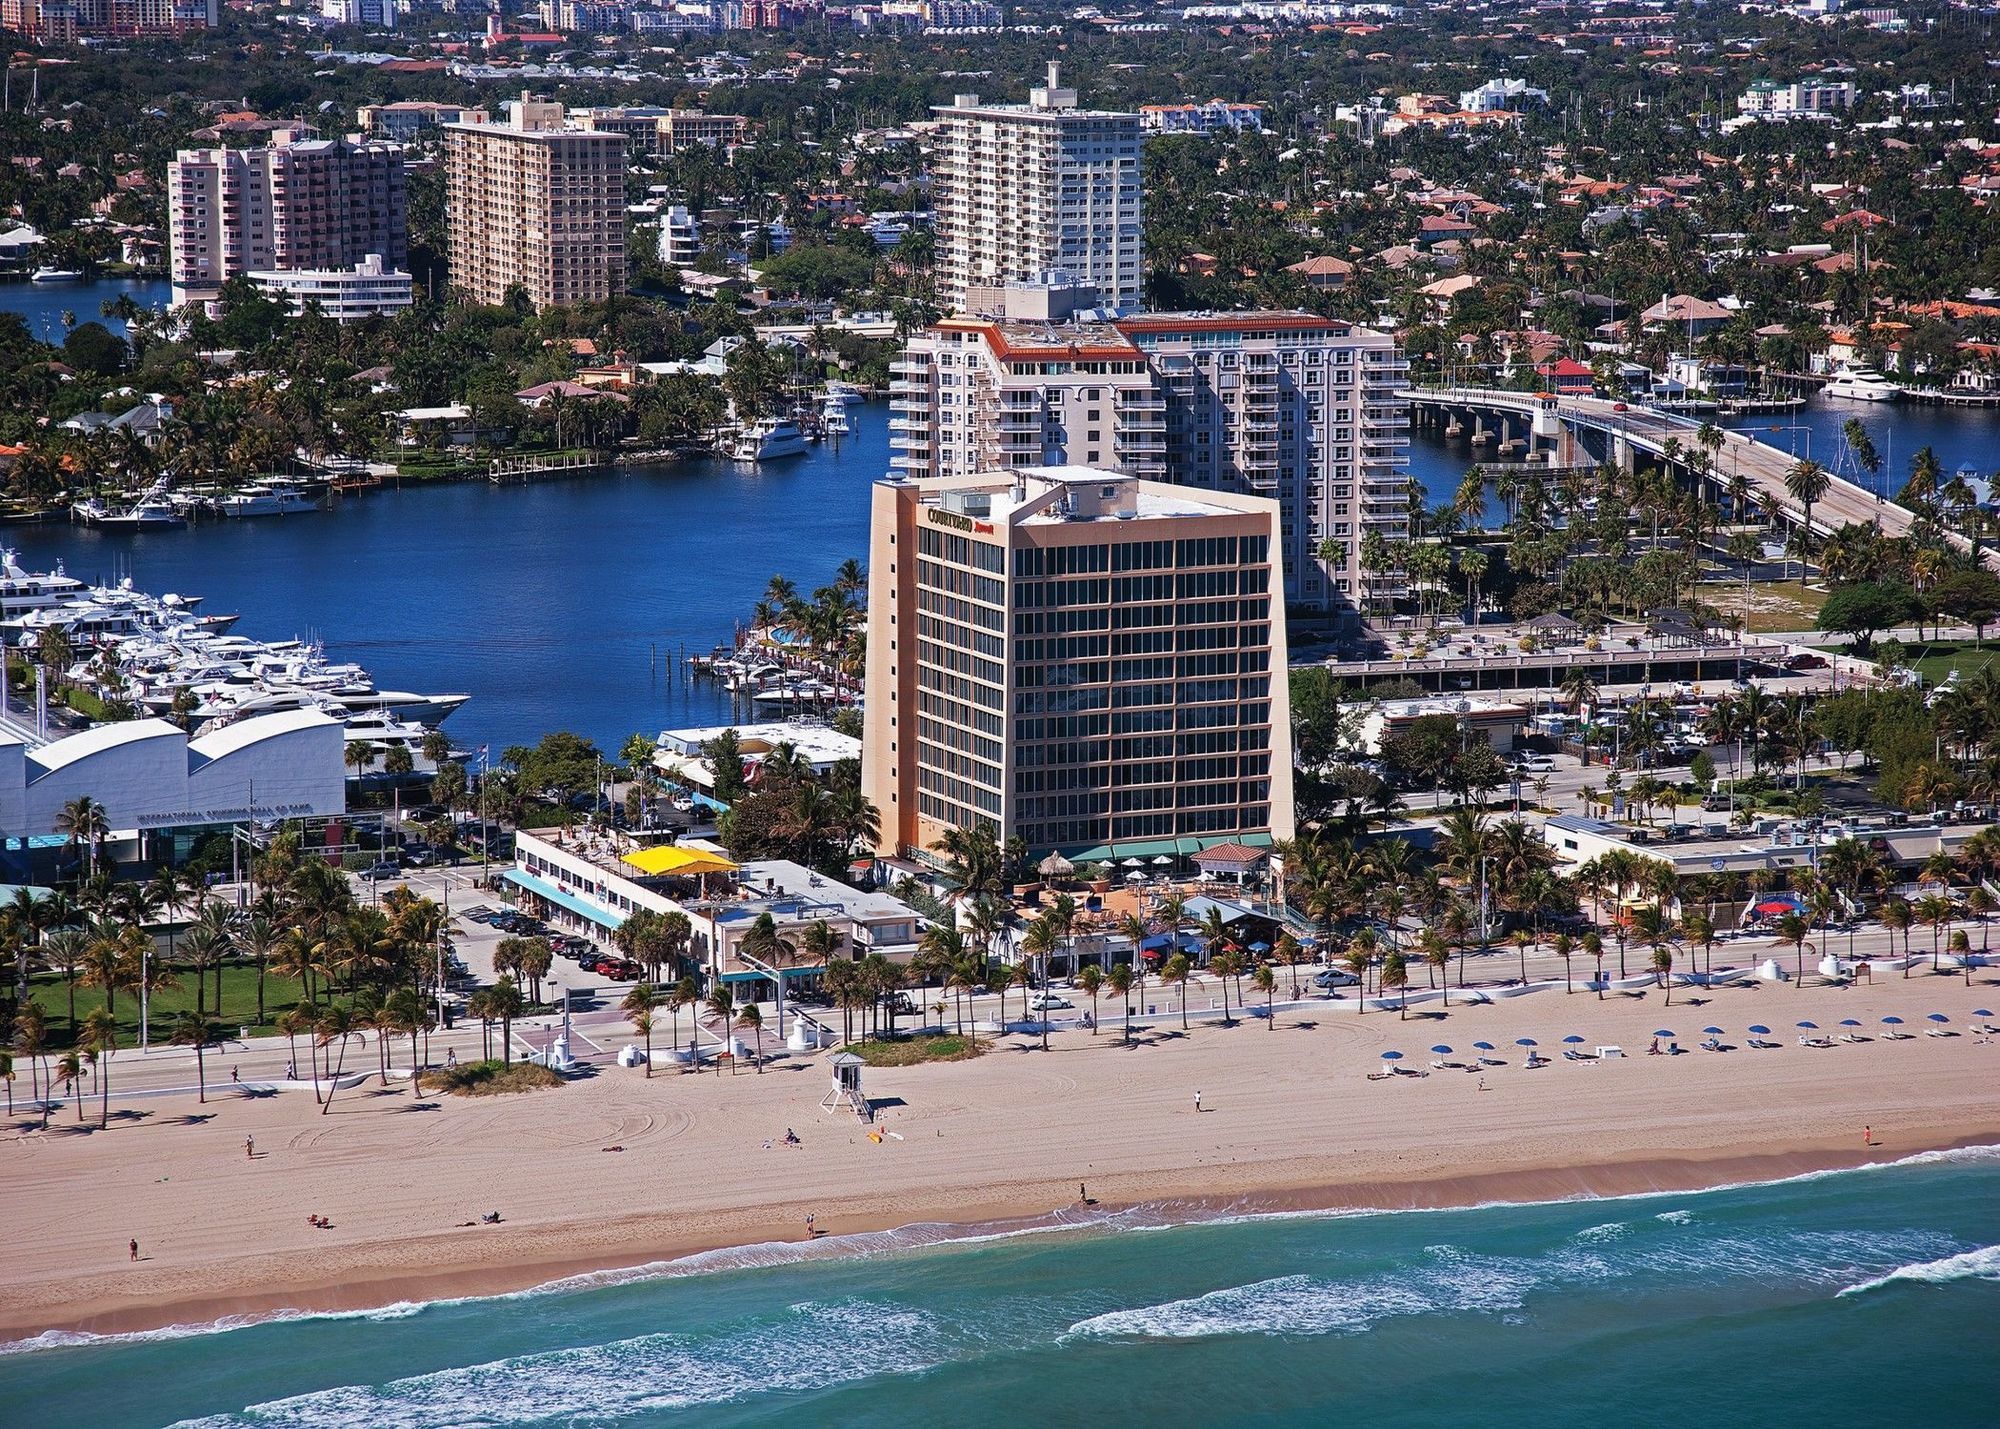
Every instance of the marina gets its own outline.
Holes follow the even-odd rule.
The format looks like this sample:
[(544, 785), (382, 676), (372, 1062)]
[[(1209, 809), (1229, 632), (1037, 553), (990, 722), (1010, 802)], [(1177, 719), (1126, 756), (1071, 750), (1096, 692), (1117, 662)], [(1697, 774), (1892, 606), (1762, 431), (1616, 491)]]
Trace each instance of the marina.
[(887, 407), (846, 403), (853, 432), (794, 458), (757, 466), (704, 456), (495, 486), (484, 481), (375, 488), (346, 497), (330, 515), (273, 520), (204, 520), (179, 529), (129, 534), (61, 522), (12, 529), (21, 565), (109, 583), (128, 576), (143, 590), (201, 590), (212, 608), (241, 612), (252, 631), (319, 640), (329, 662), (363, 662), (383, 688), (466, 692), (474, 698), (450, 723), (454, 740), (472, 747), (532, 743), (549, 730), (572, 729), (613, 750), (632, 732), (748, 718), (756, 708), (718, 681), (694, 678), (689, 658), (730, 640), (774, 572), (784, 571), (805, 591), (828, 581), (843, 560), (866, 554), (867, 487), (887, 469)]

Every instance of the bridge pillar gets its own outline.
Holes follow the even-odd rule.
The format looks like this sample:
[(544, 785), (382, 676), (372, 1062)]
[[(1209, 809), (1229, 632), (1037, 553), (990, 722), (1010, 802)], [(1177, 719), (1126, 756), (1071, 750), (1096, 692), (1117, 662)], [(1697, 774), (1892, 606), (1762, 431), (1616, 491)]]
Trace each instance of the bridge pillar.
[(1611, 444), (1611, 461), (1622, 470), (1628, 473), (1635, 470), (1636, 464), (1634, 447), (1626, 433), (1613, 433)]

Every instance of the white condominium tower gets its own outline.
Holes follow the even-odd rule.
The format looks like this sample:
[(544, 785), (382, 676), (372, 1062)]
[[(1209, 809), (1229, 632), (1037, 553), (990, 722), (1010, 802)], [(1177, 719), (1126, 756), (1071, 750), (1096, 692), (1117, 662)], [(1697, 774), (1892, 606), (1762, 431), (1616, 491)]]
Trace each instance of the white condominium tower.
[(863, 789), (881, 813), (879, 847), (888, 852), (928, 851), (947, 830), (984, 825), (1037, 851), (1059, 848), (1077, 860), (1190, 854), (1218, 842), (1264, 843), (1293, 836), (1292, 767), (1277, 505), (1263, 498), (1191, 490), (1075, 465), (876, 484), (872, 503)]
[(511, 288), (520, 286), (536, 310), (602, 301), (625, 292), (625, 136), (618, 132), (568, 128), (562, 105), (525, 98), (509, 102), (504, 122), (446, 125), (447, 222), (452, 287), (470, 301), (487, 304), (504, 303)]
[(965, 310), (970, 290), (1027, 279), (1057, 269), (1095, 287), (1104, 305), (1124, 312), (1138, 307), (1142, 291), (1140, 121), (1138, 114), (1080, 110), (1076, 91), (1060, 88), (1057, 64), (1050, 63), (1048, 84), (1032, 88), (1027, 105), (982, 105), (975, 94), (958, 94), (950, 107), (937, 107), (938, 124), (928, 146), (940, 302), (953, 312)]
[(1279, 503), (1287, 604), (1317, 611), (1358, 611), (1370, 583), (1381, 596), (1395, 590), (1394, 577), (1363, 571), (1360, 552), (1368, 531), (1390, 542), (1406, 536), (1407, 406), (1397, 395), (1407, 368), (1391, 336), (1300, 311), (1140, 315), (1109, 323), (1042, 323), (954, 318), (914, 337), (895, 365), (892, 467), (917, 481), (1048, 464), (1079, 463), (1206, 490), (1270, 497)]

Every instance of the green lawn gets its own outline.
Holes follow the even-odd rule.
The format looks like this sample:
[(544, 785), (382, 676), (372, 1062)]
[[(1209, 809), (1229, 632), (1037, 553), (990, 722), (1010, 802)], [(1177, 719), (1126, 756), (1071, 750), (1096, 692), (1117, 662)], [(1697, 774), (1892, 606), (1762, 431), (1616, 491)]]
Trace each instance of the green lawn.
[(865, 1041), (848, 1049), (860, 1056), (866, 1065), (874, 1067), (905, 1066), (934, 1061), (957, 1061), (979, 1055), (984, 1046), (975, 1046), (968, 1038), (952, 1034), (934, 1034)]
[(1741, 580), (1719, 580), (1704, 583), (1700, 593), (1724, 615), (1740, 612), (1745, 616), (1745, 628), (1751, 634), (1812, 629), (1826, 597), (1824, 589), (1804, 588), (1796, 581), (1752, 581), (1746, 590)]
[(2000, 641), (1990, 641), (1978, 647), (1973, 642), (1947, 640), (1910, 644), (1911, 663), (1929, 685), (1941, 683), (1951, 671), (1957, 670), (1961, 680), (1968, 679), (2000, 657)]
[[(226, 965), (222, 974), (223, 995), (222, 1012), (218, 1015), (213, 1004), (214, 974), (209, 973), (204, 1008), (232, 1038), (240, 1028), (255, 1023), (257, 973), (253, 965)], [(71, 1043), (67, 986), (60, 974), (44, 973), (31, 977), (29, 996), (44, 1009), (52, 1045), (65, 1048)], [(156, 990), (150, 1001), (151, 1036), (156, 1043), (167, 1041), (171, 1020), (180, 1012), (194, 1009), (193, 973), (180, 968), (181, 986)], [(266, 978), (266, 1024), (258, 1030), (268, 1034), (276, 1031), (271, 1021), (298, 1002), (303, 994), (298, 981), (271, 975)], [(120, 990), (114, 1004), (122, 1045), (137, 1041), (140, 1004), (136, 992)], [(76, 1011), (80, 1019), (105, 1003), (101, 990), (79, 985), (76, 995)]]

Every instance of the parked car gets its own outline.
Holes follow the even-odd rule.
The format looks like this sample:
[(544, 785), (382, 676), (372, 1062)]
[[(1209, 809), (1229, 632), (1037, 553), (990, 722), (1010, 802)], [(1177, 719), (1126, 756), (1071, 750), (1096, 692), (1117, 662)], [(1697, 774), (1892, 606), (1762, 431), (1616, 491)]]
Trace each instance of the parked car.
[(362, 870), (359, 876), (365, 881), (374, 882), (398, 878), (402, 871), (398, 863), (391, 860), (381, 860)]

